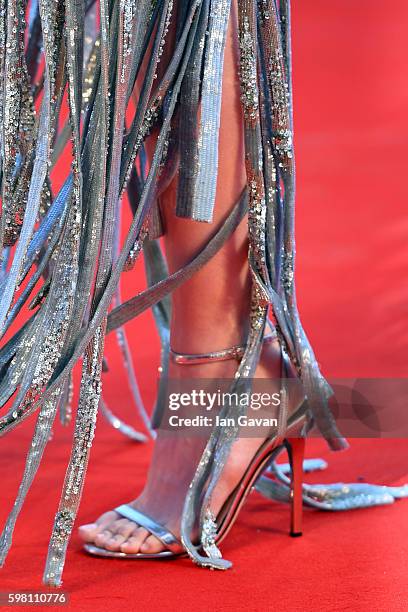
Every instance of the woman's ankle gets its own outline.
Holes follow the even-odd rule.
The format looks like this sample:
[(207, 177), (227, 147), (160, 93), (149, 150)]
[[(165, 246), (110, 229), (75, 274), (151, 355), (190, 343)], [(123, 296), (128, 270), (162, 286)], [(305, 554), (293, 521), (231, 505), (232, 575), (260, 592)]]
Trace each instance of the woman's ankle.
[(171, 325), (170, 338), (170, 346), (175, 352), (185, 354), (193, 354), (217, 351), (227, 349), (232, 347), (245, 345), (247, 334), (248, 323), (247, 318), (239, 321), (233, 320), (228, 320), (228, 314), (223, 320), (215, 323), (205, 320), (205, 314), (202, 319), (199, 318), (193, 321), (189, 320), (188, 316), (184, 317), (180, 316), (174, 317)]

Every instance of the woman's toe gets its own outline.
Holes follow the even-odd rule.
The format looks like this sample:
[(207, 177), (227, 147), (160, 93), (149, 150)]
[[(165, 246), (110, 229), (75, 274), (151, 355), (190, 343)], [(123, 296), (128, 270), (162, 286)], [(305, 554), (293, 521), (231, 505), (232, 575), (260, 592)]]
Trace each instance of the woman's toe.
[(120, 550), (125, 553), (131, 554), (135, 554), (139, 552), (142, 544), (148, 536), (149, 538), (149, 532), (145, 529), (141, 527), (136, 528), (120, 546)]
[(92, 542), (94, 539), (98, 531), (98, 525), (95, 523), (89, 523), (91, 524), (86, 524), (79, 526), (78, 531), (80, 537), (83, 541), (88, 542)]
[(155, 554), (160, 552), (166, 549), (163, 543), (154, 536), (151, 535), (145, 539), (145, 540), (142, 544), (140, 550), (142, 553), (149, 554)]
[(137, 526), (135, 523), (127, 519), (120, 519), (111, 527), (112, 535), (106, 543), (106, 549), (114, 551), (119, 551), (121, 545), (131, 534)]
[(110, 530), (106, 529), (96, 535), (94, 541), (95, 545), (99, 547), (105, 547), (107, 542), (114, 536)]
[(80, 538), (86, 542), (95, 542), (95, 537), (99, 534), (111, 523), (117, 518), (117, 513), (113, 511), (108, 511), (99, 517), (95, 523), (86, 524), (79, 527), (78, 531)]
[(109, 538), (105, 544), (105, 548), (108, 550), (113, 551), (120, 551), (121, 544), (127, 539), (127, 537), (118, 533)]

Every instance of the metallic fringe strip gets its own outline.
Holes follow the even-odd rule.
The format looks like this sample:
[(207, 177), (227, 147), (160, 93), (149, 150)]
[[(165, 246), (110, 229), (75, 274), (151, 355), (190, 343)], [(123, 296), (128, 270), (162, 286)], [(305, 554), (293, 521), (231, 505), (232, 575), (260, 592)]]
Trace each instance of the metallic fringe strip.
[[(263, 58), (267, 58), (266, 77), (271, 97), (272, 123), (271, 142), (277, 174), (276, 184), (283, 183), (282, 216), (279, 224), (283, 229), (282, 241), (275, 251), (282, 260), (277, 264), (281, 274), (275, 287), (270, 285), (271, 299), (283, 340), (286, 344), (293, 360), (297, 364), (308, 402), (319, 429), (334, 450), (340, 450), (347, 447), (347, 443), (339, 433), (327, 404), (332, 391), (320, 373), (314, 354), (301, 325), (297, 309), (294, 273), (295, 257), (294, 216), (295, 184), (295, 170), (292, 129), (292, 105), (290, 81), (291, 70), (290, 59), (290, 52), (287, 46), (290, 28), (288, 5), (283, 3), (285, 24), (283, 28), (285, 47), (282, 42), (282, 28), (281, 17), (273, 0), (263, 0), (264, 11), (262, 15), (269, 17), (259, 21), (260, 41), (263, 52)], [(271, 262), (269, 269), (275, 267)]]
[[(330, 484), (303, 484), (303, 505), (325, 511), (345, 511), (382, 505), (392, 504), (397, 499), (408, 498), (408, 484), (397, 486), (374, 485), (367, 483), (334, 483)], [(290, 470), (290, 464), (279, 464), (273, 461), (268, 469), (268, 474), (274, 478), (262, 476), (255, 485), (256, 490), (269, 499), (282, 502), (290, 503), (291, 499), (290, 492), (290, 478), (286, 475)], [(323, 460), (315, 459), (304, 460), (303, 468), (305, 472), (324, 469), (328, 466)]]
[(231, 0), (210, 0), (210, 9), (208, 23), (208, 34), (205, 50), (204, 69), (201, 93), (201, 101), (198, 145), (197, 174), (194, 181), (193, 197), (189, 214), (194, 220), (212, 222), (215, 199), (218, 170), (218, 151), (219, 129), (221, 110), (222, 80), (225, 44), (230, 12)]
[(192, 52), (184, 81), (182, 86), (180, 98), (180, 116), (178, 129), (179, 147), (180, 156), (176, 210), (177, 217), (191, 217), (191, 207), (194, 195), (194, 190), (197, 179), (199, 152), (197, 121), (198, 116), (201, 90), (204, 51), (206, 43), (210, 0), (204, 0), (201, 12), (196, 41)]

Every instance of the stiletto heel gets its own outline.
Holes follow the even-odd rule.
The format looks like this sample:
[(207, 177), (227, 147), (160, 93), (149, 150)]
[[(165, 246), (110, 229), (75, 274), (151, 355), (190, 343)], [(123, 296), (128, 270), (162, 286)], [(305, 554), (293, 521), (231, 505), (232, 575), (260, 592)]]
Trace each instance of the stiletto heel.
[(301, 437), (299, 438), (288, 438), (285, 443), (288, 452), (291, 469), (291, 510), (290, 533), (291, 537), (298, 537), (302, 535), (302, 523), (303, 503), (302, 494), (303, 472), (303, 465), (305, 445), (305, 438)]

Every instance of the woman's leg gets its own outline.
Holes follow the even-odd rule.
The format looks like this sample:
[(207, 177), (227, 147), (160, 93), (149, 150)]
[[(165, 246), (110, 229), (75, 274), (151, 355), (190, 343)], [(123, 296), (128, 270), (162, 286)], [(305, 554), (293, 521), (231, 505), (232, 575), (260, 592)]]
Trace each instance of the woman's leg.
[[(245, 218), (220, 251), (192, 278), (175, 291), (172, 297), (171, 346), (174, 351), (184, 353), (198, 353), (217, 350), (244, 343), (246, 336), (249, 311), (251, 282), (247, 257), (248, 248), (247, 223)], [(219, 136), (219, 168), (216, 197), (214, 223), (207, 224), (176, 217), (174, 213), (177, 189), (177, 177), (160, 198), (166, 228), (165, 245), (170, 272), (188, 263), (206, 243), (238, 199), (246, 183), (243, 130), (237, 63), (238, 58), (236, 24), (236, 15), (233, 11), (228, 31), (225, 55), (221, 120)], [(205, 444), (205, 439), (178, 436), (170, 437), (159, 432), (144, 492), (134, 503), (135, 507), (151, 515), (177, 535), (185, 496)], [(107, 548), (132, 553), (139, 551), (153, 553), (164, 549), (163, 544), (144, 529), (111, 511), (99, 518), (96, 526), (84, 526), (81, 530), (82, 538)], [(242, 438), (235, 443), (213, 497), (213, 508), (216, 513), (237, 484), (262, 440), (254, 438)], [(232, 378), (237, 367), (235, 360), (192, 366), (170, 364), (170, 378)], [(280, 351), (277, 342), (266, 344), (256, 373), (257, 377), (280, 378)]]
[[(247, 222), (245, 218), (223, 248), (193, 277), (173, 293), (172, 300), (171, 344), (174, 351), (188, 353), (204, 352), (240, 344), (244, 341), (249, 310), (250, 281), (247, 257), (248, 249)], [(198, 253), (231, 210), (238, 199), (246, 183), (246, 175), (244, 161), (243, 126), (237, 65), (237, 40), (232, 14), (225, 51), (221, 120), (219, 134), (219, 166), (213, 224), (201, 223), (188, 219), (176, 217), (174, 213), (177, 189), (177, 178), (173, 181), (161, 201), (166, 230), (165, 239), (165, 248), (170, 271), (174, 271), (189, 262)]]

